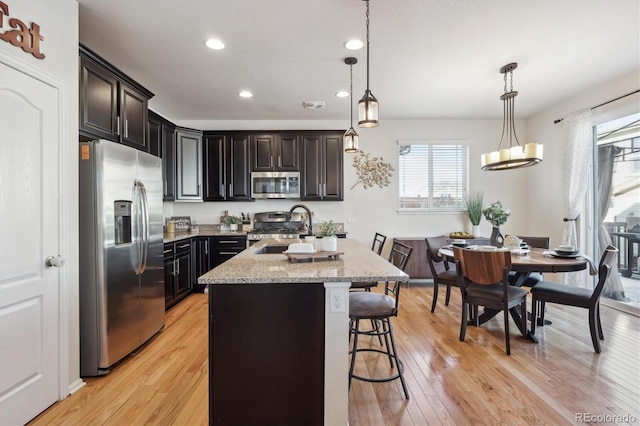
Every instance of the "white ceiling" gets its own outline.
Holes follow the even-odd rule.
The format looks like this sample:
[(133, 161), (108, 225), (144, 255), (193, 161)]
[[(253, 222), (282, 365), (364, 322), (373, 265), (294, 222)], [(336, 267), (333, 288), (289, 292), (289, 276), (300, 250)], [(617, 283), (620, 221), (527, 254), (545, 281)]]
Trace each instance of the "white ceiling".
[[(335, 92), (349, 89), (349, 69), (343, 58), (354, 55), (360, 61), (354, 67), (354, 106), (366, 87), (366, 49), (351, 53), (342, 44), (351, 37), (365, 40), (365, 1), (355, 0), (80, 0), (80, 41), (156, 94), (149, 107), (173, 120), (340, 120), (349, 120), (349, 98), (335, 98)], [(381, 124), (386, 119), (449, 118), (485, 118), (502, 116), (503, 77), (498, 70), (508, 62), (518, 62), (513, 87), (519, 94), (514, 105), (516, 118), (528, 117), (586, 89), (632, 72), (640, 72), (640, 0), (370, 0), (370, 89), (379, 100)], [(222, 52), (208, 49), (203, 42), (209, 37), (221, 38), (227, 46)], [(326, 101), (324, 109), (311, 110), (302, 108), (303, 101)], [(237, 94), (243, 88), (255, 93), (252, 99), (240, 99)]]

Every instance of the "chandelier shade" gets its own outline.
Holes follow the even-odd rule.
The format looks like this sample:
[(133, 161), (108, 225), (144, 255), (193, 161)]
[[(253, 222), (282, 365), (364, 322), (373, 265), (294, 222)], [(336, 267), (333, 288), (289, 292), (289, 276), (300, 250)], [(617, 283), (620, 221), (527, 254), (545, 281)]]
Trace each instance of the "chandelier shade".
[(346, 153), (357, 153), (359, 149), (359, 137), (358, 133), (354, 130), (353, 125), (353, 65), (357, 63), (357, 58), (353, 57), (345, 58), (345, 62), (350, 68), (350, 127), (345, 133), (343, 137), (344, 143), (344, 148)]
[(368, 128), (377, 127), (379, 124), (379, 106), (378, 101), (372, 93), (369, 87), (369, 58), (370, 46), (369, 27), (370, 23), (369, 16), (369, 0), (366, 0), (366, 58), (367, 62), (366, 67), (366, 90), (359, 102), (359, 121), (358, 123), (359, 127)]
[[(500, 69), (500, 73), (504, 74), (504, 93), (500, 98), (503, 102), (503, 126), (500, 144), (497, 150), (489, 153), (482, 154), (481, 159), (481, 169), (488, 171), (493, 171), (513, 169), (531, 166), (540, 163), (543, 158), (543, 148), (542, 144), (534, 143), (528, 143), (523, 146), (519, 143), (516, 133), (515, 126), (514, 101), (519, 92), (513, 90), (513, 70), (517, 67), (517, 63), (511, 63), (504, 66)], [(507, 90), (507, 76), (510, 76), (510, 88)]]

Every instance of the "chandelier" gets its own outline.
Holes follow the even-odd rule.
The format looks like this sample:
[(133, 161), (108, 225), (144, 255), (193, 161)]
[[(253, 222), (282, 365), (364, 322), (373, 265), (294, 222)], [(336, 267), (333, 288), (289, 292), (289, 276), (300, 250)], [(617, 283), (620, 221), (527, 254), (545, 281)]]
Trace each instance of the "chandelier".
[(366, 44), (367, 56), (366, 79), (366, 90), (359, 102), (359, 127), (370, 128), (379, 126), (378, 115), (378, 102), (374, 95), (371, 92), (369, 88), (369, 10), (369, 0), (366, 0)]
[(350, 66), (350, 127), (345, 133), (343, 137), (344, 141), (345, 151), (347, 153), (354, 153), (358, 152), (358, 148), (359, 136), (353, 127), (353, 107), (352, 103), (353, 99), (353, 65), (357, 63), (357, 58), (353, 57), (345, 57), (345, 63)]
[[(532, 143), (528, 143), (523, 146), (518, 141), (515, 129), (514, 104), (514, 100), (519, 92), (513, 90), (513, 70), (517, 67), (517, 63), (510, 63), (500, 68), (500, 73), (504, 74), (504, 93), (500, 98), (503, 102), (503, 129), (500, 143), (498, 150), (481, 155), (481, 168), (488, 171), (514, 169), (531, 166), (536, 164), (542, 161), (543, 153), (543, 148), (542, 144)], [(507, 88), (508, 75), (509, 77), (510, 85), (508, 90)], [(509, 146), (503, 148), (503, 142)]]

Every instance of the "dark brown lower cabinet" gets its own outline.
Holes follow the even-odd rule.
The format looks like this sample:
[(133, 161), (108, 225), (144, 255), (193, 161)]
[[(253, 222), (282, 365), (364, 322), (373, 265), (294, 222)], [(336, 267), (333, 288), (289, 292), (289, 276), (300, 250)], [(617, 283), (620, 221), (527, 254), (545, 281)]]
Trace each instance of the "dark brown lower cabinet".
[(190, 239), (186, 239), (178, 242), (164, 244), (164, 264), (165, 286), (165, 308), (168, 309), (186, 297), (192, 291), (192, 282), (193, 270), (191, 243)]
[(278, 425), (321, 425), (324, 421), (324, 377), (325, 349), (324, 288), (322, 283), (272, 283), (266, 284), (217, 284), (209, 286), (209, 425), (267, 424)]

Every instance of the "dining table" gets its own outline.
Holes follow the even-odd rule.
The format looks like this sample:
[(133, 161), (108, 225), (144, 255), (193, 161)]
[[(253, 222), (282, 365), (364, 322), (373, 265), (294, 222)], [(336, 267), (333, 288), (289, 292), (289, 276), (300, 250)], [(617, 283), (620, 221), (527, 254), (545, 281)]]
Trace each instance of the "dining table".
[[(518, 249), (512, 250), (511, 261), (511, 270), (516, 273), (515, 280), (510, 284), (520, 287), (533, 272), (544, 273), (574, 272), (587, 269), (588, 266), (594, 272), (595, 266), (589, 257), (580, 255), (576, 256), (561, 256), (552, 250), (537, 248), (531, 248), (526, 250)], [(495, 316), (501, 311), (485, 308), (484, 312), (478, 318), (480, 325)], [(454, 255), (452, 246), (444, 246), (439, 251), (440, 255), (450, 261), (454, 261)], [(510, 310), (511, 316), (519, 327), (526, 319), (522, 319), (516, 307)], [(527, 326), (526, 331), (526, 337), (537, 344), (538, 340)], [(482, 246), (469, 246), (470, 249), (482, 249)]]

